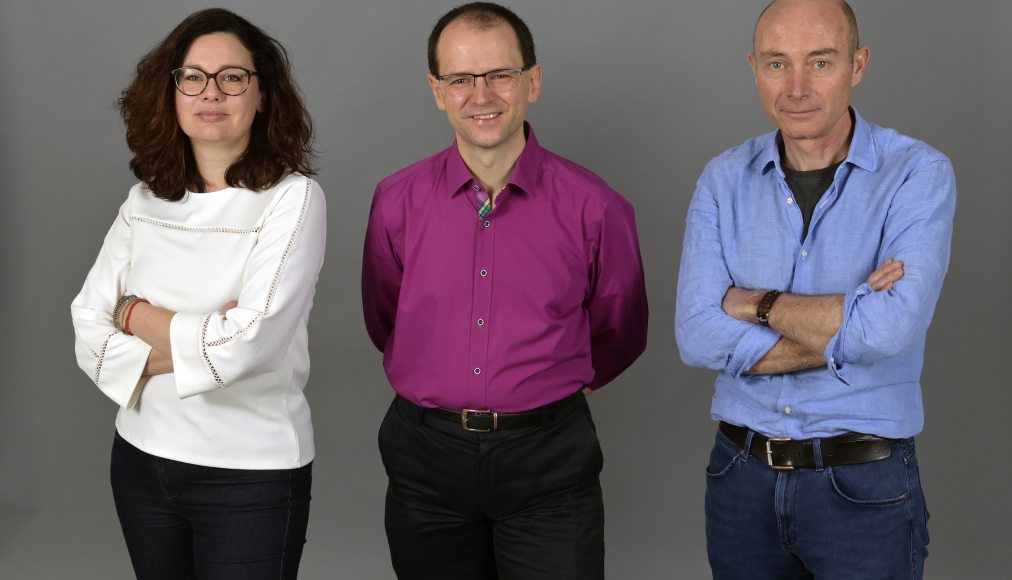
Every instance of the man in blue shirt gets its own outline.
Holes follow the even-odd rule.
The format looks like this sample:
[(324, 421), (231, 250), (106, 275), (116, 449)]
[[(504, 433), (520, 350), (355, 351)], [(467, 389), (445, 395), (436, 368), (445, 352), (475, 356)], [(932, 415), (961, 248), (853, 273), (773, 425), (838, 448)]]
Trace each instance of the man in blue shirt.
[(759, 16), (750, 61), (763, 110), (779, 130), (745, 142), (712, 160), (703, 172), (688, 211), (676, 309), (676, 337), (685, 364), (719, 370), (710, 414), (720, 424), (707, 471), (706, 505), (708, 553), (714, 577), (781, 580), (799, 578), (922, 578), (927, 541), (926, 514), (912, 438), (923, 426), (920, 380), (926, 334), (948, 264), (956, 188), (950, 160), (927, 144), (867, 122), (850, 106), (852, 90), (861, 80), (869, 59), (869, 48), (860, 46), (853, 10), (841, 0), (776, 0)]

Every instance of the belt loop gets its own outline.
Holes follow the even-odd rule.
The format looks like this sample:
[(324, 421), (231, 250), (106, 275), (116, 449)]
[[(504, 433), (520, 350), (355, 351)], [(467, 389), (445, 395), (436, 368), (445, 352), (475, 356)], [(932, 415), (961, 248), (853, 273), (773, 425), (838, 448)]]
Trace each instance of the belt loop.
[(742, 450), (742, 455), (743, 461), (747, 463), (750, 457), (750, 448), (756, 431), (749, 429)]
[(822, 471), (824, 468), (823, 457), (821, 449), (821, 438), (816, 437), (812, 439), (812, 444), (816, 471)]

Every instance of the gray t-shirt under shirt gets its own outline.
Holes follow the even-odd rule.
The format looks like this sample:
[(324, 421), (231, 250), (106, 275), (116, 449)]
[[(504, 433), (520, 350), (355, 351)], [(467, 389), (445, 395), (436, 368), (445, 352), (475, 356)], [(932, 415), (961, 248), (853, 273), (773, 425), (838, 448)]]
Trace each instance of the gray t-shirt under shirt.
[(785, 178), (798, 206), (802, 213), (804, 226), (802, 240), (806, 238), (815, 207), (822, 196), (832, 183), (837, 169), (842, 161), (822, 169), (807, 171), (796, 171), (783, 167)]

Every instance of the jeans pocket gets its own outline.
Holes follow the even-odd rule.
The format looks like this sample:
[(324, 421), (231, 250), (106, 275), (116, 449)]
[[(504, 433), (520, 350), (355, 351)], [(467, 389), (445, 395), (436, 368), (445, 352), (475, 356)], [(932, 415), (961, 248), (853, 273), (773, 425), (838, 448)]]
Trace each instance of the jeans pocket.
[(906, 463), (901, 454), (894, 451), (890, 458), (861, 464), (826, 468), (825, 473), (836, 495), (852, 504), (873, 507), (886, 507), (902, 504), (912, 497)]
[(741, 455), (736, 448), (729, 447), (729, 444), (722, 439), (723, 435), (718, 433), (717, 438), (711, 452), (708, 464), (705, 471), (708, 480), (716, 480), (724, 477), (733, 470), (741, 460)]
[(926, 556), (927, 549), (923, 547), (929, 543), (930, 539), (927, 525), (930, 518), (920, 479), (919, 464), (916, 454), (913, 437), (911, 439), (899, 441), (898, 446), (902, 449), (909, 476), (910, 489), (913, 496), (915, 509), (920, 506), (914, 520), (918, 523), (917, 530)]

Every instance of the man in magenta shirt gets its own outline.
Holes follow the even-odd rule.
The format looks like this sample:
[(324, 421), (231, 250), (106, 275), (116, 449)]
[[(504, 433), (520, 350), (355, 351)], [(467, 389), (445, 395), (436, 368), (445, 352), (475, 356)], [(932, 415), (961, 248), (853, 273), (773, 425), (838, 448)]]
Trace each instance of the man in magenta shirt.
[(438, 109), (445, 111), (457, 138), (452, 146), (383, 180), (376, 188), (365, 245), (362, 283), (365, 320), (371, 339), (384, 354), (384, 368), (397, 395), (379, 430), (380, 449), (389, 479), (386, 508), (386, 528), (395, 571), (400, 579), (497, 578), (603, 578), (603, 508), (599, 476), (603, 460), (585, 396), (620, 375), (645, 349), (648, 311), (632, 206), (594, 174), (542, 148), (524, 118), (528, 106), (539, 98), (542, 74), (529, 29), (514, 13), (496, 4), (476, 3), (455, 8), (440, 19), (429, 38), (429, 81)]

